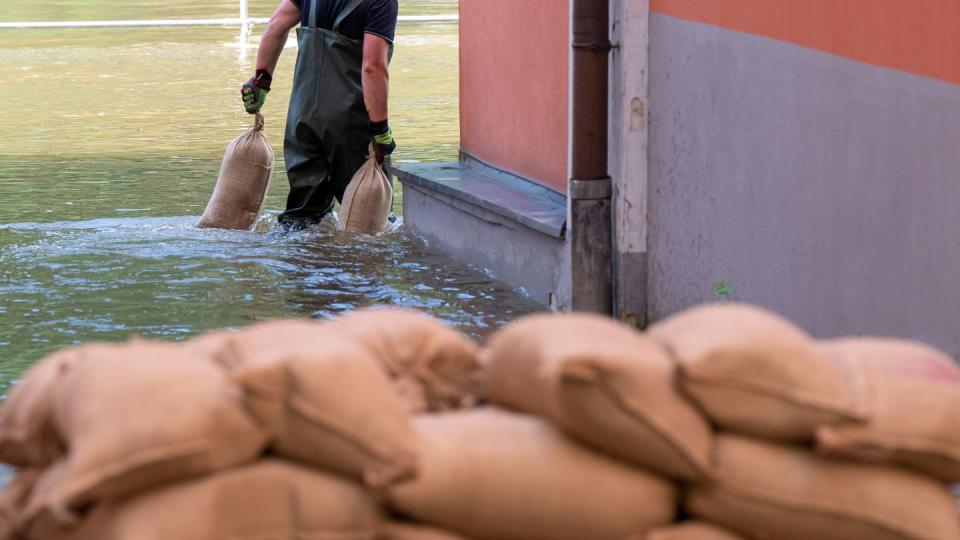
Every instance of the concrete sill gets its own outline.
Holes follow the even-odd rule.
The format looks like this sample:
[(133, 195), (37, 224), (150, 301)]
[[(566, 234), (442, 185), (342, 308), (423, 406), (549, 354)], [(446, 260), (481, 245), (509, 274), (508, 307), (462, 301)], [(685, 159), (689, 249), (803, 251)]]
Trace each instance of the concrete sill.
[(412, 164), (400, 164), (394, 167), (394, 172), (404, 186), (409, 185), (421, 191), (440, 193), (466, 204), (461, 207), (468, 211), (473, 206), (552, 237), (560, 239), (565, 236), (566, 216), (566, 196), (528, 180), (491, 167), (465, 155), (460, 162)]

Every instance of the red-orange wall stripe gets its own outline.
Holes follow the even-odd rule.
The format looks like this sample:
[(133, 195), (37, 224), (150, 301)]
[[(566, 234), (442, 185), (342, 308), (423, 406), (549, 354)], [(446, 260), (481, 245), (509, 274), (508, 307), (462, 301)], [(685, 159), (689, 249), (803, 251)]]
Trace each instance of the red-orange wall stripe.
[(960, 0), (651, 0), (651, 9), (655, 12), (793, 43), (856, 60), (960, 84)]

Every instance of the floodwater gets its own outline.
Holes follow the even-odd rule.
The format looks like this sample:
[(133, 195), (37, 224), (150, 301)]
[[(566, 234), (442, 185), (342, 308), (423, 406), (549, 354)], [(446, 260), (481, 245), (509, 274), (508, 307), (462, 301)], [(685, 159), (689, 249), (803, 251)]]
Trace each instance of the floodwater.
[[(279, 158), (259, 232), (202, 231), (192, 227), (212, 191), (224, 147), (252, 123), (238, 99), (238, 88), (254, 69), (255, 43), (242, 44), (237, 27), (40, 30), (0, 30), (0, 66), (4, 67), (0, 152), (0, 393), (30, 365), (49, 351), (80, 342), (124, 339), (132, 333), (178, 341), (210, 329), (242, 326), (258, 320), (287, 316), (324, 317), (375, 303), (423, 308), (477, 336), (539, 306), (480, 271), (456, 264), (400, 230), (377, 237), (351, 238), (335, 235), (329, 222), (307, 233), (283, 233), (270, 229), (287, 193), (282, 160), (282, 134), (296, 49), (285, 50), (265, 110), (268, 134)], [(391, 119), (400, 145), (394, 162), (455, 159), (457, 146), (457, 23), (400, 23), (392, 73)], [(1, 21), (234, 17), (238, 8), (236, 0), (148, 0), (2, 0)], [(457, 0), (401, 0), (401, 15), (455, 13)], [(277, 1), (251, 0), (251, 16), (269, 16)]]

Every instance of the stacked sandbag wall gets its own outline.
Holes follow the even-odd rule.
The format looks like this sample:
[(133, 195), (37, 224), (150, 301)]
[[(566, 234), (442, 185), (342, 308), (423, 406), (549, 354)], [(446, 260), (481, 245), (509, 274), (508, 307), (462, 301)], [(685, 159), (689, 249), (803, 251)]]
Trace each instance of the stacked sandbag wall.
[(18, 468), (16, 477), (0, 494), (0, 540), (213, 540), (321, 538), (335, 540), (503, 540), (960, 539), (960, 523), (948, 486), (960, 480), (960, 371), (949, 357), (929, 347), (904, 341), (862, 338), (816, 342), (795, 326), (763, 310), (743, 305), (713, 305), (682, 312), (642, 333), (603, 317), (588, 315), (538, 315), (521, 319), (496, 332), (483, 346), (421, 313), (394, 309), (363, 310), (331, 321), (288, 320), (263, 323), (235, 332), (216, 332), (177, 345), (140, 341), (66, 349), (41, 361), (13, 388), (0, 411), (0, 460)]

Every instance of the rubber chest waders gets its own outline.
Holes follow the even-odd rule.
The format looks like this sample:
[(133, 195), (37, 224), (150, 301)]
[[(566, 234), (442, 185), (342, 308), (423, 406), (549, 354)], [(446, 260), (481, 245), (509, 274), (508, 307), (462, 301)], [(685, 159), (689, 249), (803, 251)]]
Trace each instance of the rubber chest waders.
[(365, 162), (370, 141), (368, 114), (364, 105), (361, 74), (363, 57), (363, 41), (351, 39), (339, 33), (342, 22), (362, 4), (364, 0), (351, 0), (338, 15), (330, 31), (317, 26), (317, 4), (324, 0), (303, 0), (305, 20), (297, 31), (299, 47), (285, 133), (284, 155), (290, 188), (286, 209), (279, 217), (280, 221), (317, 220), (332, 210), (335, 199), (340, 200), (353, 175)]

